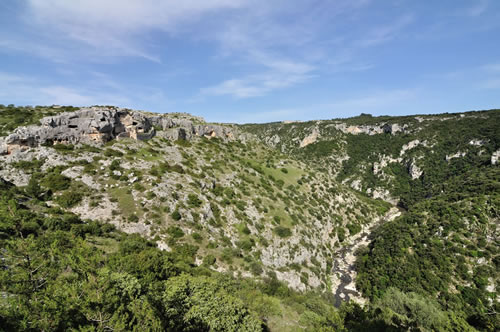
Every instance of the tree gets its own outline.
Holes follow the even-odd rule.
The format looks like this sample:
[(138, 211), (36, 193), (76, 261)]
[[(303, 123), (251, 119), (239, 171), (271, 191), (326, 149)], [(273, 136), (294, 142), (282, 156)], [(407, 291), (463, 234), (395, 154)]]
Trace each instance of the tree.
[(261, 322), (253, 316), (240, 300), (233, 297), (218, 287), (216, 282), (206, 277), (193, 277), (186, 275), (182, 275), (171, 279), (166, 282), (165, 292), (162, 297), (162, 302), (165, 309), (166, 318), (169, 323), (168, 329), (182, 331), (262, 331)]

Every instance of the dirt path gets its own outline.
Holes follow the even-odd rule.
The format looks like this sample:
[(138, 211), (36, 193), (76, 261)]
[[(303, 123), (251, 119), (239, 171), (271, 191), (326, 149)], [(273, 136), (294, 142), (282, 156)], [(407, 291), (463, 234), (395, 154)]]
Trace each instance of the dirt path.
[(368, 245), (370, 241), (368, 237), (376, 227), (383, 223), (390, 221), (401, 215), (401, 211), (397, 208), (393, 207), (382, 217), (376, 220), (370, 224), (364, 227), (363, 231), (357, 234), (348, 240), (348, 242), (342, 249), (338, 251), (333, 266), (331, 279), (332, 283), (332, 291), (335, 296), (335, 306), (340, 306), (341, 302), (351, 299), (363, 305), (366, 301), (356, 289), (354, 280), (356, 276), (356, 272), (354, 268), (355, 258), (354, 254), (362, 245)]

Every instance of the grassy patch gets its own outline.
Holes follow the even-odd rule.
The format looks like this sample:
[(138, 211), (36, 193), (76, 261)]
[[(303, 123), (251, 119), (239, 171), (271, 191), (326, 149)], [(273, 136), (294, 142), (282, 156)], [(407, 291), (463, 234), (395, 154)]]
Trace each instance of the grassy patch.
[(127, 216), (134, 215), (138, 215), (142, 213), (138, 210), (132, 194), (128, 193), (126, 188), (113, 188), (109, 191), (113, 199), (117, 200), (118, 205), (123, 215)]

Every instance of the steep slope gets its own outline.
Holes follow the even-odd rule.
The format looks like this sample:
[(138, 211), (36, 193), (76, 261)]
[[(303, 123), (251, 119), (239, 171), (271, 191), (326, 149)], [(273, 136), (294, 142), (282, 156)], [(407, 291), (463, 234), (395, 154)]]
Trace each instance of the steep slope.
[(382, 296), (391, 286), (406, 292), (415, 292), (437, 299), (443, 308), (451, 308), (475, 327), (486, 330), (494, 330), (500, 323), (498, 312), (500, 308), (499, 284), (500, 242), (499, 236), (500, 218), (500, 169), (496, 167), (487, 167), (480, 169), (475, 169), (449, 180), (443, 185), (445, 189), (439, 194), (413, 205), (406, 214), (392, 222), (384, 224), (373, 234), (371, 243), (358, 253), (357, 269), (359, 273), (356, 283), (359, 289), (372, 300)]
[(137, 234), (126, 234), (115, 229), (111, 224), (92, 221), (83, 221), (76, 215), (56, 207), (49, 207), (42, 201), (27, 196), (25, 189), (0, 179), (0, 329), (4, 331), (58, 331), (79, 330), (102, 331), (116, 330), (123, 331), (238, 331), (343, 330), (343, 320), (338, 312), (317, 294), (293, 292), (275, 279), (267, 279), (257, 283), (249, 279), (235, 278), (209, 269), (209, 262), (197, 267), (195, 260), (197, 248), (186, 244), (171, 252), (158, 249), (155, 243), (147, 240)]
[(93, 107), (42, 119), (41, 126), (20, 127), (4, 139), (7, 145), (1, 160), (0, 176), (26, 189), (31, 196), (76, 213), (82, 218), (110, 223), (127, 233), (138, 233), (155, 241), (160, 248), (170, 251), (187, 244), (199, 247), (196, 263), (209, 262), (216, 271), (232, 271), (234, 275), (273, 277), (285, 281), (295, 289), (319, 288), (335, 292), (337, 275), (333, 269), (334, 254), (348, 237), (360, 232), (382, 217), (389, 207), (387, 203), (369, 199), (337, 183), (325, 174), (309, 171), (306, 165), (262, 144), (234, 127), (204, 123), (201, 119), (179, 114), (158, 115), (107, 107)]
[(423, 116), (393, 117), (372, 117), (366, 114), (356, 118), (298, 123), (275, 123), (259, 125), (245, 125), (241, 128), (256, 135), (264, 142), (292, 155), (305, 162), (310, 161), (309, 166), (329, 173), (338, 180), (367, 195), (382, 198), (405, 209), (402, 216), (384, 224), (368, 236), (367, 246), (349, 246), (343, 258), (353, 254), (352, 250), (358, 247), (356, 267), (357, 272), (344, 277), (349, 282), (354, 275), (357, 288), (374, 303), (391, 293), (394, 288), (407, 292), (415, 292), (423, 296), (436, 299), (442, 308), (453, 309), (456, 315), (480, 330), (493, 330), (500, 325), (498, 311), (500, 307), (498, 261), (500, 257), (498, 231), (500, 220), (500, 177), (498, 160), (500, 145), (500, 110)]

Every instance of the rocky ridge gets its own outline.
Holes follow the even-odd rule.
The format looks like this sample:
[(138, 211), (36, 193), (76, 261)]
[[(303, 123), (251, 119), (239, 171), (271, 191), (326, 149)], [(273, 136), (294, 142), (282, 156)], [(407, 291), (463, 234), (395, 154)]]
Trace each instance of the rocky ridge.
[(232, 127), (205, 123), (202, 118), (176, 114), (151, 115), (144, 112), (114, 107), (100, 107), (96, 106), (79, 109), (73, 112), (66, 112), (58, 115), (45, 117), (40, 120), (40, 125), (25, 126), (16, 128), (13, 133), (4, 138), (0, 138), (0, 154), (9, 154), (17, 150), (25, 150), (30, 147), (34, 147), (42, 145), (67, 144), (102, 144), (114, 139), (130, 138), (136, 140), (145, 140), (150, 139), (156, 135), (173, 140), (181, 139), (188, 140), (195, 136), (217, 137), (232, 140), (239, 136), (236, 129)]
[[(393, 117), (386, 116), (376, 117), (365, 114), (355, 118), (311, 121), (307, 122), (273, 123), (258, 125), (242, 125), (243, 129), (256, 135), (262, 142), (305, 161), (315, 160), (312, 165), (322, 171), (326, 171), (343, 183), (374, 198), (380, 198), (392, 202), (398, 202), (398, 196), (413, 182), (422, 182), (438, 169), (454, 167), (467, 159), (484, 159), (484, 163), (494, 165), (498, 164), (499, 157), (497, 143), (491, 138), (495, 131), (493, 124), (498, 122), (498, 110), (452, 114)], [(479, 130), (483, 127), (491, 127), (487, 131)]]

